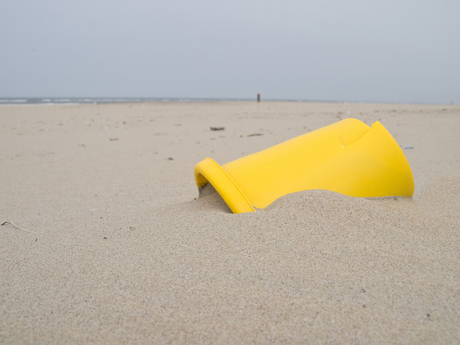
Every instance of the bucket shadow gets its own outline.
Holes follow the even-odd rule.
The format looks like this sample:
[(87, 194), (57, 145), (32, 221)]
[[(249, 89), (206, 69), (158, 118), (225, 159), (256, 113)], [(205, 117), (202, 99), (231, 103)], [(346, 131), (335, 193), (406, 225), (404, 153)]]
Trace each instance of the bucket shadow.
[(199, 197), (194, 200), (189, 201), (176, 205), (183, 211), (192, 212), (201, 211), (205, 212), (214, 211), (217, 213), (221, 212), (231, 214), (233, 213), (225, 202), (219, 194), (212, 185), (209, 183), (203, 187), (199, 189)]
[(231, 214), (232, 212), (220, 195), (210, 183), (199, 189), (199, 196), (196, 201), (200, 208), (204, 208), (218, 211)]

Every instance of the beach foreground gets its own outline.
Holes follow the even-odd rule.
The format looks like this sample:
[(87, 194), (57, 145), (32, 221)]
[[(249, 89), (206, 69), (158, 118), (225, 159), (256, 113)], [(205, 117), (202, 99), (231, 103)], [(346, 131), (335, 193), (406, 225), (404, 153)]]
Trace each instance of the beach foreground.
[[(460, 337), (460, 106), (265, 102), (213, 102), (205, 103), (141, 103), (137, 104), (0, 106), (0, 175), (2, 183), (0, 202), (0, 343), (405, 343), (457, 343)], [(309, 191), (286, 195), (261, 211), (234, 215), (215, 191), (208, 187), (199, 199), (193, 175), (193, 166), (207, 156), (222, 164), (348, 117), (356, 118), (369, 124), (379, 120), (399, 143), (411, 166), (415, 182), (414, 198), (355, 198), (325, 191)], [(221, 131), (212, 131), (209, 127), (226, 127)]]

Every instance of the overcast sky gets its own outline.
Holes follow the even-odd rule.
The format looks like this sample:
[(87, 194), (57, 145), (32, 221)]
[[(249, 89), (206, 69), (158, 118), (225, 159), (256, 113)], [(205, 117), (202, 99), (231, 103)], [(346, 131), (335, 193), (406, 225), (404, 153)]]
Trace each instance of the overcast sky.
[(411, 103), (460, 103), (460, 0), (342, 0), (302, 0), (234, 0), (230, 1), (152, 0), (71, 0), (5, 0), (0, 2), (0, 97), (176, 97), (199, 98), (254, 98), (258, 92), (265, 99), (318, 100)]

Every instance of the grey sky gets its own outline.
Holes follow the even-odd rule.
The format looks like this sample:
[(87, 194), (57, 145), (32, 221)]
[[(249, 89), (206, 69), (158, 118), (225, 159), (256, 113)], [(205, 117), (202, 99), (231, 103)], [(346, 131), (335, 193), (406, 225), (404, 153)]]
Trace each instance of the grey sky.
[(185, 97), (208, 98), (253, 98), (260, 92), (263, 98), (284, 99), (416, 103), (460, 103), (460, 0), (343, 1), (321, 0), (310, 1), (274, 0), (193, 1), (93, 0), (66, 1), (6, 0), (0, 2), (0, 97)]

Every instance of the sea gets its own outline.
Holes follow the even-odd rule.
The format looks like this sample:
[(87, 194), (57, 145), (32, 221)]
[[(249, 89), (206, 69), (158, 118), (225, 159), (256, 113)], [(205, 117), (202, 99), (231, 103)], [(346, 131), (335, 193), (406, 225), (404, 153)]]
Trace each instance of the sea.
[(113, 98), (108, 97), (100, 98), (84, 98), (79, 98), (0, 98), (0, 105), (37, 105), (44, 104), (42, 105), (55, 104), (93, 104), (116, 103), (132, 103), (155, 102), (207, 102), (230, 101), (249, 101), (249, 99), (233, 99), (201, 98), (128, 98), (121, 98), (117, 97)]

